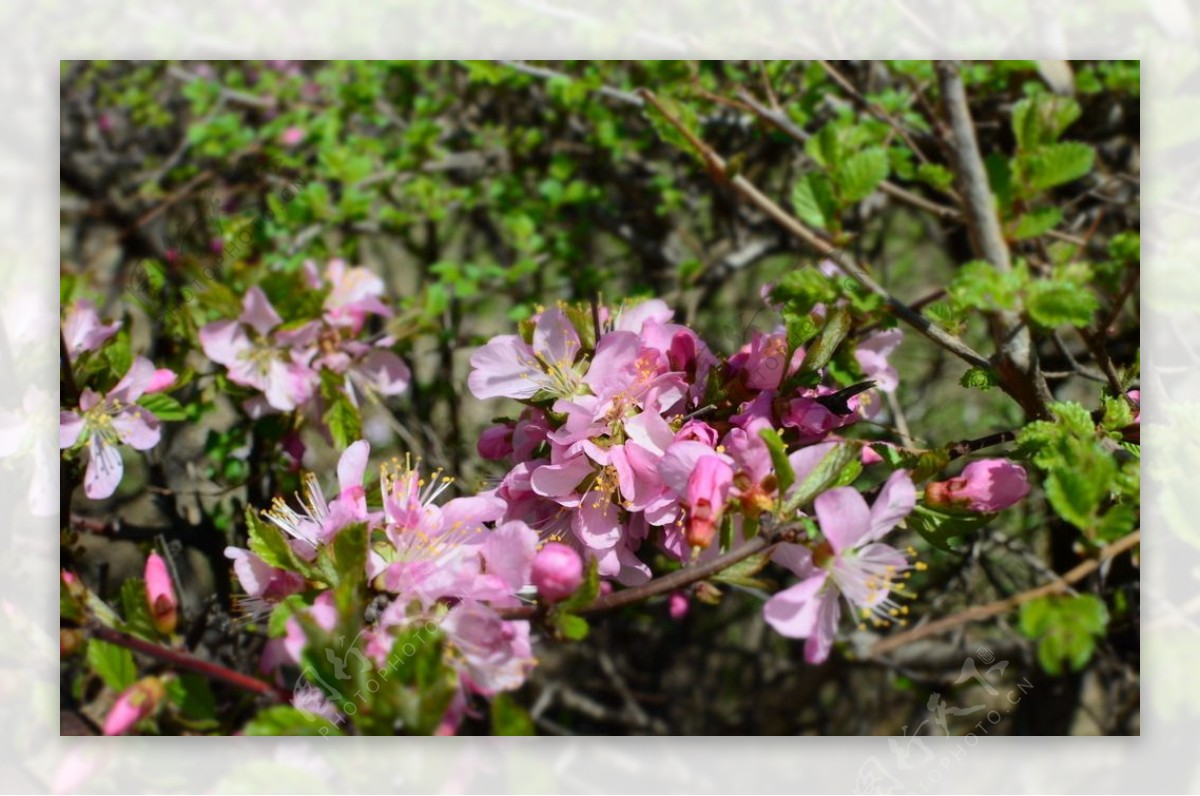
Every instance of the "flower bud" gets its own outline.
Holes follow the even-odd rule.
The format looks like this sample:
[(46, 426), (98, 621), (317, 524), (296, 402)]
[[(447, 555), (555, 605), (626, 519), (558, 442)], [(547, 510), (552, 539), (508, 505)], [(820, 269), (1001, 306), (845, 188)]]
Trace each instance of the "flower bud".
[(144, 575), (147, 597), (154, 623), (158, 630), (166, 635), (173, 632), (177, 623), (177, 601), (165, 561), (156, 552), (152, 552), (146, 562)]
[(723, 513), (733, 479), (733, 472), (731, 466), (717, 456), (703, 456), (696, 462), (696, 466), (689, 478), (687, 485), (688, 521), (686, 535), (688, 544), (694, 547), (706, 548), (710, 545)]
[(1025, 497), (1030, 490), (1025, 469), (1006, 459), (986, 459), (973, 462), (966, 467), (958, 477), (942, 482), (931, 482), (925, 488), (925, 501), (928, 506), (987, 513), (998, 512), (1013, 505)]
[(532, 582), (542, 597), (551, 602), (557, 602), (571, 595), (579, 586), (583, 579), (583, 563), (578, 553), (566, 545), (555, 542), (549, 542), (537, 553), (532, 566)]
[(165, 689), (161, 681), (155, 677), (147, 677), (134, 684), (121, 693), (106, 717), (103, 728), (104, 736), (124, 735), (139, 722), (153, 713), (165, 695)]
[(145, 390), (145, 394), (153, 394), (167, 389), (173, 385), (177, 380), (177, 376), (174, 371), (164, 368), (156, 369)]
[(677, 591), (671, 593), (668, 598), (668, 612), (671, 619), (675, 621), (679, 621), (683, 619), (688, 612), (690, 607), (688, 599), (684, 593)]
[(485, 459), (492, 461), (502, 460), (513, 453), (513, 426), (503, 424), (490, 427), (483, 431), (477, 443), (477, 449), (480, 455)]

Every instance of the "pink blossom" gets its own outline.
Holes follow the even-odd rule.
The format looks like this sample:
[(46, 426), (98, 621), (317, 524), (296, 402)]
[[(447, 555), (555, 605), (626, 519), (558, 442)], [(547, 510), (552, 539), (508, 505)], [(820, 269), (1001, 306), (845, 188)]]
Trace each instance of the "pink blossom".
[(176, 627), (178, 614), (178, 603), (165, 560), (156, 552), (150, 552), (145, 565), (144, 577), (147, 599), (155, 626), (161, 633), (168, 634), (172, 633)]
[(801, 579), (799, 583), (772, 596), (763, 607), (764, 618), (780, 634), (795, 638), (806, 638), (805, 657), (809, 663), (820, 663), (829, 656), (841, 610), (838, 598), (843, 597), (852, 611), (885, 624), (904, 612), (889, 596), (901, 574), (909, 568), (906, 558), (891, 546), (877, 542), (915, 507), (915, 489), (907, 471), (893, 472), (870, 509), (859, 492), (849, 487), (836, 488), (820, 494), (813, 504), (824, 540), (815, 550), (800, 544), (780, 544), (772, 559), (791, 570)]
[(668, 598), (668, 613), (671, 619), (678, 622), (682, 620), (687, 614), (690, 608), (689, 600), (685, 594), (679, 591), (675, 591), (670, 594)]
[(704, 456), (698, 460), (696, 467), (688, 479), (686, 498), (688, 507), (688, 518), (686, 536), (688, 543), (694, 547), (707, 548), (711, 543), (724, 511), (724, 507), (732, 485), (733, 471), (729, 464), (715, 456)]
[(571, 595), (579, 586), (583, 578), (583, 565), (579, 554), (573, 549), (561, 543), (550, 542), (539, 551), (533, 563), (532, 574), (532, 581), (541, 596), (548, 602), (557, 602)]
[(271, 334), (283, 321), (261, 288), (254, 286), (248, 290), (243, 300), (243, 312), (236, 321), (219, 321), (208, 324), (200, 330), (199, 337), (205, 356), (228, 368), (230, 381), (254, 388), (264, 393), (266, 404), (277, 411), (292, 411), (311, 397), (318, 383), (317, 376), (308, 365), (312, 355), (300, 349), (289, 351), (288, 343), (300, 341), (297, 334)]
[(462, 653), (460, 669), (475, 691), (487, 695), (519, 687), (535, 664), (529, 640), (529, 623), (525, 621), (504, 621), (490, 607), (471, 600), (465, 600), (450, 611), (440, 626), (449, 641)]
[(136, 403), (154, 378), (155, 367), (144, 357), (136, 357), (125, 377), (104, 397), (86, 388), (80, 398), (79, 411), (60, 411), (60, 449), (72, 448), (78, 444), (86, 445), (89, 458), (84, 480), (85, 494), (92, 499), (103, 499), (112, 495), (123, 476), (123, 465), (117, 444), (123, 443), (139, 450), (149, 450), (159, 442), (161, 433), (158, 419), (153, 413)]
[(514, 426), (509, 424), (490, 426), (482, 432), (477, 443), (477, 450), (482, 457), (491, 461), (503, 460), (513, 453), (513, 440)]
[(63, 323), (62, 331), (69, 357), (73, 361), (82, 353), (95, 350), (119, 331), (122, 324), (119, 320), (103, 325), (94, 306), (89, 300), (81, 299), (72, 304)]
[(165, 694), (165, 689), (159, 679), (149, 676), (137, 682), (121, 693), (106, 717), (103, 727), (103, 732), (105, 736), (123, 735), (130, 731), (136, 724), (156, 711)]
[(876, 332), (863, 340), (855, 350), (855, 356), (861, 369), (866, 377), (874, 381), (877, 388), (884, 392), (893, 392), (898, 385), (898, 373), (887, 359), (903, 339), (902, 329), (896, 328)]
[(983, 459), (968, 464), (959, 476), (942, 482), (931, 482), (926, 486), (925, 497), (927, 505), (975, 512), (994, 513), (1010, 507), (1024, 498), (1030, 490), (1025, 469), (1007, 459)]
[(516, 335), (499, 335), (473, 353), (470, 360), (472, 371), (468, 379), (468, 386), (474, 396), (480, 399), (499, 397), (528, 399), (542, 391), (558, 397), (568, 398), (575, 395), (582, 383), (582, 376), (574, 361), (581, 348), (579, 335), (563, 311), (552, 307), (540, 314), (534, 329), (532, 343), (527, 343)]

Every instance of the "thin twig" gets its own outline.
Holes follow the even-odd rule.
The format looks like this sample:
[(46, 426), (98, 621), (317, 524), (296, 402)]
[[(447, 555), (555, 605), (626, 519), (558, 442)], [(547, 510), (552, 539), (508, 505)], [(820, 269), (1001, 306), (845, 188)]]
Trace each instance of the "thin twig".
[(1104, 548), (1097, 557), (1081, 563), (1059, 578), (1043, 585), (1002, 600), (978, 606), (973, 606), (960, 612), (896, 634), (880, 641), (870, 650), (869, 657), (877, 657), (919, 640), (944, 633), (965, 624), (978, 621), (1002, 614), (1038, 598), (1064, 591), (1097, 570), (1102, 564), (1139, 544), (1141, 535), (1139, 530)]
[(182, 652), (157, 645), (101, 625), (95, 625), (89, 628), (89, 634), (93, 637), (140, 653), (172, 665), (233, 686), (248, 691), (284, 702), (290, 702), (291, 696), (288, 692), (269, 683), (237, 672), (212, 662)]
[(738, 193), (773, 219), (789, 232), (835, 264), (866, 289), (884, 299), (889, 309), (900, 319), (931, 340), (974, 366), (989, 369), (991, 365), (986, 358), (972, 349), (958, 337), (947, 332), (890, 294), (880, 285), (853, 259), (809, 229), (779, 206), (742, 175), (730, 176), (724, 159), (669, 112), (648, 89), (639, 89), (640, 95), (687, 139), (692, 146), (703, 158), (716, 176), (732, 185)]

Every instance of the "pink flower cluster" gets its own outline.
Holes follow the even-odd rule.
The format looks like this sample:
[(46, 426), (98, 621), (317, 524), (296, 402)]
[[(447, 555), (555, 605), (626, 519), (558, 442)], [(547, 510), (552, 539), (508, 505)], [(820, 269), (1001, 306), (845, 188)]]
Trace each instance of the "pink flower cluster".
[[(494, 492), (505, 503), (504, 520), (525, 522), (545, 539), (562, 542), (597, 560), (601, 575), (632, 586), (651, 577), (638, 551), (647, 541), (684, 563), (711, 545), (729, 509), (736, 529), (779, 503), (777, 480), (761, 430), (778, 429), (793, 446), (818, 443), (867, 412), (868, 396), (856, 394), (842, 401), (828, 386), (804, 388), (788, 382), (804, 359), (803, 349), (789, 353), (786, 332), (754, 333), (750, 341), (728, 360), (718, 357), (693, 330), (673, 321), (673, 313), (663, 301), (649, 300), (613, 312), (601, 307), (591, 329), (576, 328), (589, 314), (560, 305), (539, 313), (528, 337), (498, 336), (474, 353), (468, 387), (477, 398), (509, 397), (528, 404), (518, 419), (485, 430), (477, 447), (485, 458), (504, 461), (511, 467)], [(896, 384), (885, 355), (899, 342), (899, 331), (887, 331), (868, 339), (859, 348), (859, 361), (870, 376)]]
[[(457, 654), (450, 657), (460, 674), (462, 705), (471, 693), (488, 695), (520, 687), (533, 664), (528, 622), (503, 619), (496, 609), (520, 605), (519, 591), (532, 596), (533, 570), (539, 547), (537, 534), (522, 522), (501, 522), (505, 504), (493, 495), (456, 498), (439, 505), (437, 501), (453, 480), (437, 471), (427, 478), (408, 463), (394, 460), (381, 466), (380, 491), (382, 510), (369, 511), (363, 485), (370, 449), (365, 441), (355, 442), (342, 454), (337, 469), (339, 488), (337, 496), (327, 501), (314, 475), (307, 478), (303, 502), (298, 511), (281, 501), (263, 515), (285, 533), (298, 557), (313, 561), (321, 548), (352, 524), (366, 523), (376, 543), (370, 547), (366, 576), (373, 592), (389, 599), (363, 637), (363, 648), (380, 668), (386, 665), (396, 630), (436, 623)], [(246, 594), (242, 608), (260, 617), (285, 597), (308, 587), (299, 574), (272, 567), (248, 549), (230, 547), (225, 551)], [(299, 664), (307, 639), (300, 623), (292, 617), (284, 637), (271, 641), (264, 654), (262, 668), (267, 672), (285, 664)], [(307, 611), (319, 626), (332, 630), (337, 617), (330, 592), (324, 592)], [(572, 575), (558, 562), (554, 586), (560, 588)]]
[(382, 280), (365, 267), (350, 267), (340, 260), (331, 260), (322, 275), (311, 261), (305, 264), (303, 276), (307, 288), (326, 293), (319, 319), (295, 319), (286, 324), (261, 287), (251, 287), (243, 298), (243, 311), (237, 319), (211, 322), (199, 331), (200, 342), (206, 357), (226, 367), (230, 381), (262, 393), (249, 399), (244, 406), (253, 418), (275, 412), (304, 411), (319, 428), (325, 407), (320, 391), (322, 370), (332, 371), (341, 381), (344, 392), (356, 406), (365, 395), (392, 396), (405, 392), (412, 377), (406, 364), (390, 349), (395, 341), (386, 335), (365, 341), (363, 331), (369, 316), (390, 317), (392, 311), (380, 300), (385, 290)]

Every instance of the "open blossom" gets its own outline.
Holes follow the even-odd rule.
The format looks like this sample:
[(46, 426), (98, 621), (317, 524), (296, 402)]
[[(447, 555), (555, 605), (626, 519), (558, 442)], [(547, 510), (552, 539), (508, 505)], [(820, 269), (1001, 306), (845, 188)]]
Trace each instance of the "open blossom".
[(536, 323), (531, 344), (514, 335), (496, 336), (486, 345), (474, 352), (471, 358), (472, 371), (468, 380), (468, 386), (475, 397), (481, 399), (500, 397), (527, 399), (542, 391), (561, 398), (569, 398), (575, 395), (583, 383), (582, 373), (574, 361), (581, 348), (579, 335), (563, 311), (555, 307), (542, 312)]
[(844, 599), (853, 612), (882, 625), (907, 612), (888, 596), (909, 565), (905, 556), (893, 547), (877, 541), (915, 508), (916, 492), (908, 472), (895, 471), (883, 487), (873, 506), (869, 508), (860, 493), (851, 487), (836, 488), (820, 494), (813, 503), (824, 542), (814, 550), (800, 544), (780, 544), (772, 559), (793, 571), (801, 582), (772, 596), (763, 607), (764, 618), (780, 634), (795, 638), (806, 638), (805, 657), (809, 663), (820, 663), (829, 656), (841, 611), (839, 598)]
[(942, 482), (930, 482), (925, 489), (926, 504), (932, 506), (988, 513), (998, 512), (1015, 504), (1028, 495), (1030, 488), (1024, 468), (1007, 459), (983, 459), (968, 464), (959, 476)]
[(178, 603), (165, 560), (155, 551), (148, 556), (145, 566), (144, 579), (148, 604), (150, 605), (152, 619), (157, 629), (164, 634), (171, 634), (176, 627), (178, 615)]
[(352, 334), (358, 334), (369, 315), (391, 318), (392, 312), (382, 299), (386, 289), (383, 280), (369, 269), (362, 266), (350, 266), (342, 259), (333, 259), (327, 265), (323, 275), (319, 275), (315, 264), (311, 260), (304, 263), (304, 276), (312, 288), (330, 290), (323, 303), (326, 322), (334, 326), (347, 327)]
[(60, 411), (60, 449), (70, 448), (80, 444), (86, 445), (89, 458), (84, 480), (85, 495), (93, 499), (102, 499), (111, 496), (119, 484), (123, 474), (123, 465), (118, 447), (121, 442), (138, 450), (147, 450), (158, 444), (161, 434), (158, 418), (151, 412), (135, 402), (145, 393), (156, 373), (154, 366), (145, 358), (137, 357), (122, 380), (104, 397), (87, 388), (82, 392), (78, 411)]
[(243, 311), (237, 320), (217, 321), (206, 325), (198, 332), (201, 345), (207, 358), (227, 367), (232, 382), (260, 390), (271, 408), (281, 411), (291, 411), (311, 397), (318, 383), (317, 375), (308, 367), (312, 352), (290, 346), (296, 339), (295, 333), (276, 331), (283, 322), (263, 291), (256, 285), (248, 290), (243, 300)]
[(117, 333), (122, 325), (120, 321), (115, 321), (108, 324), (101, 323), (94, 305), (89, 300), (81, 299), (72, 304), (63, 322), (62, 333), (69, 357), (73, 361), (82, 353), (95, 350)]

